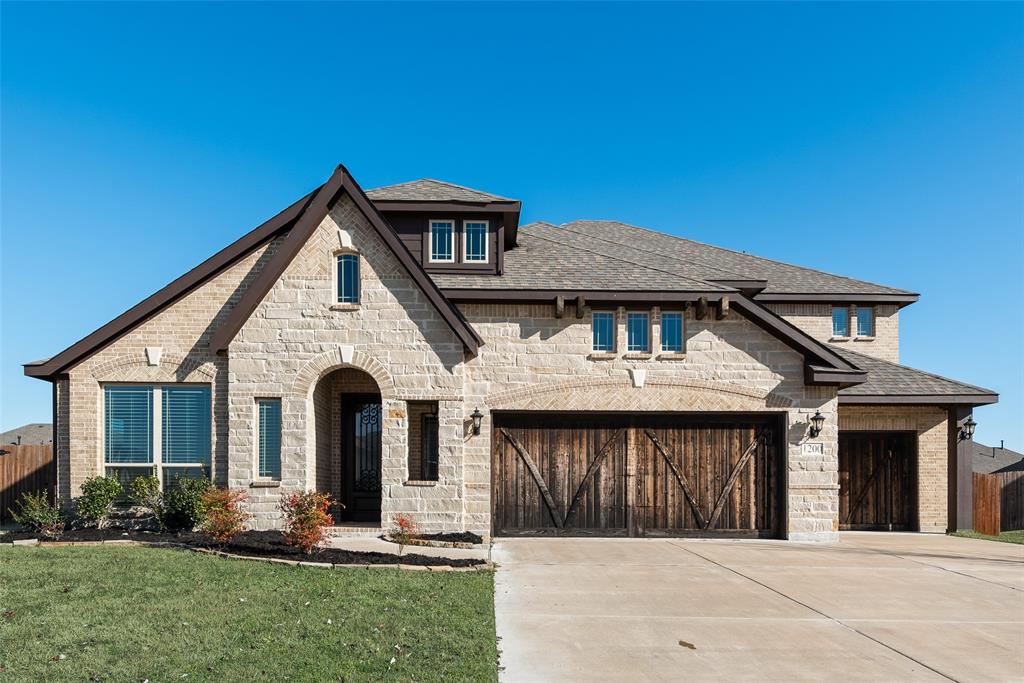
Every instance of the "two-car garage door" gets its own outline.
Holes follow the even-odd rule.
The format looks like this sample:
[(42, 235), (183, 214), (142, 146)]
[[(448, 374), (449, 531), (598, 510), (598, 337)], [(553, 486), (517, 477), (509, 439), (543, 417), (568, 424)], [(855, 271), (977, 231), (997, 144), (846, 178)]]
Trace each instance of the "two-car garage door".
[(676, 416), (609, 414), (605, 415), (500, 413), (494, 416), (492, 477), (493, 523), (495, 535), (594, 535), (721, 534), (779, 536), (783, 485), (777, 440), (781, 432), (778, 416)]

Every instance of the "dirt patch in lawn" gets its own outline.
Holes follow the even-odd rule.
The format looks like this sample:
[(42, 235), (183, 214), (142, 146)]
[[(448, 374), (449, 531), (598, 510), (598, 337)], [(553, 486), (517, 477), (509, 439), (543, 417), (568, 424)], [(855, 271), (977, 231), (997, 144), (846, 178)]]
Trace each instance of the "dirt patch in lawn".
[(245, 531), (224, 546), (201, 534), (193, 532), (155, 532), (89, 528), (66, 531), (59, 539), (47, 539), (33, 533), (23, 532), (10, 532), (0, 536), (0, 542), (10, 543), (16, 540), (25, 540), (37, 538), (41, 541), (78, 542), (121, 541), (127, 540), (148, 543), (165, 543), (203, 549), (213, 549), (240, 556), (338, 564), (369, 565), (393, 565), (397, 564), (427, 566), (473, 567), (487, 563), (482, 559), (434, 557), (411, 553), (401, 555), (371, 551), (353, 551), (337, 548), (321, 548), (308, 555), (286, 543), (282, 531)]

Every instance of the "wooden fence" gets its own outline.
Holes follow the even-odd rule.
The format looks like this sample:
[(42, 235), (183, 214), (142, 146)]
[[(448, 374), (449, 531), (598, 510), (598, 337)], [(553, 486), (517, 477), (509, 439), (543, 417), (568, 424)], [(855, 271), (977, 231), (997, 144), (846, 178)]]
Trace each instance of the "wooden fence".
[(0, 446), (0, 523), (10, 523), (11, 519), (10, 508), (16, 508), (16, 503), (24, 492), (35, 493), (42, 491), (48, 492), (52, 502), (54, 493), (53, 462), (53, 449), (51, 443), (42, 445), (12, 445)]
[(1017, 530), (1024, 529), (1024, 471), (990, 474), (973, 473), (973, 527), (976, 532), (997, 536), (1001, 531)]

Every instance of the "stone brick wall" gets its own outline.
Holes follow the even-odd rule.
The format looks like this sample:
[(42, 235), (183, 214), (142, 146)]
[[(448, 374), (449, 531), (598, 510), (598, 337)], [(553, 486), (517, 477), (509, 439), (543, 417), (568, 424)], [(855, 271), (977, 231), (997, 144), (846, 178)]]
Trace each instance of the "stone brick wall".
[(875, 336), (871, 338), (850, 338), (838, 339), (832, 337), (832, 306), (828, 304), (774, 304), (770, 303), (765, 306), (817, 340), (848, 348), (853, 351), (893, 362), (899, 362), (899, 308), (895, 305), (879, 305), (875, 307)]
[(948, 450), (947, 411), (940, 407), (884, 405), (872, 406), (841, 405), (839, 411), (839, 426), (841, 430), (913, 431), (917, 433), (918, 481), (918, 519), (921, 532), (945, 532), (947, 525), (947, 504)]

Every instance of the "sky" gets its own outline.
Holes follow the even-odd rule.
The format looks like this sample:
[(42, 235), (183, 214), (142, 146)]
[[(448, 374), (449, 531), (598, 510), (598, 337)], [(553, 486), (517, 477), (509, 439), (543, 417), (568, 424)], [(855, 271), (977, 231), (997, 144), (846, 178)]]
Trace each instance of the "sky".
[(977, 441), (1024, 450), (1024, 6), (1013, 4), (497, 4), (157, 4), (3, 4), (0, 16), (0, 429), (51, 419), (50, 384), (22, 376), (21, 363), (53, 355), (141, 300), (324, 181), (337, 163), (345, 163), (364, 188), (422, 177), (438, 178), (523, 200), (522, 222), (612, 219), (921, 293), (921, 300), (901, 311), (901, 363), (999, 391), (1000, 403), (976, 410)]

